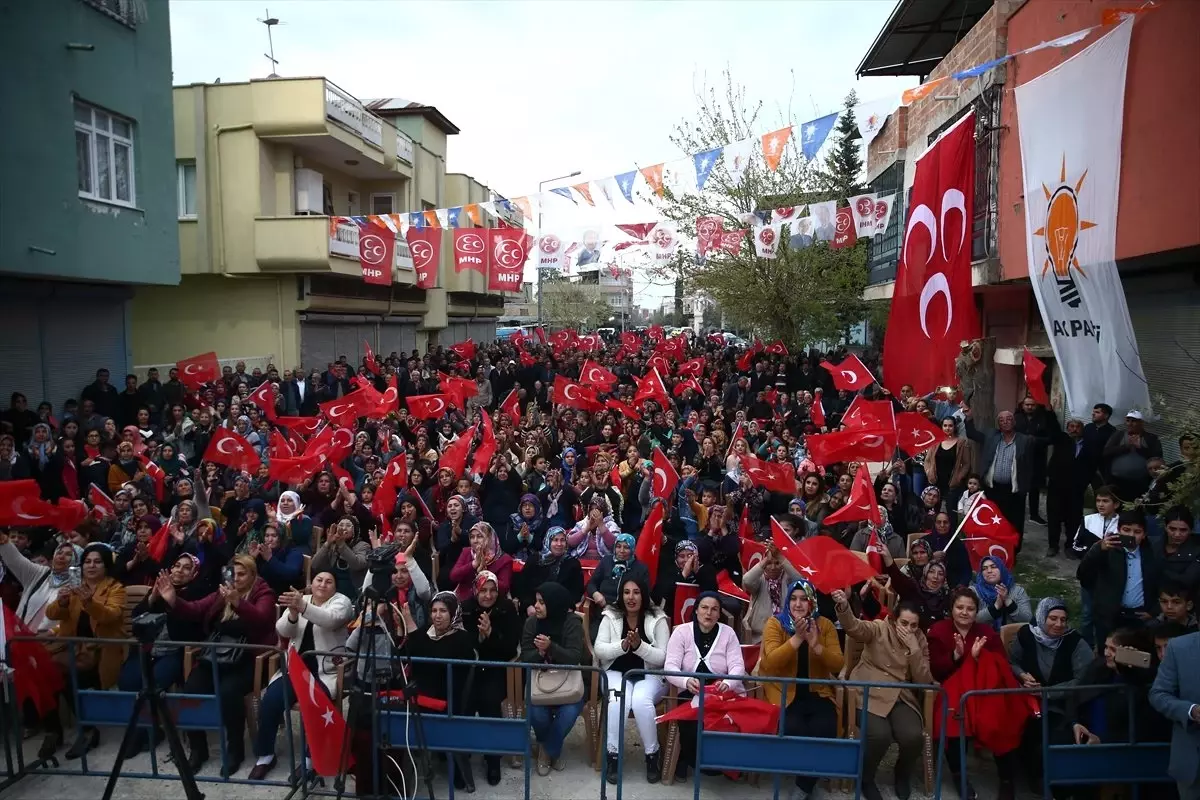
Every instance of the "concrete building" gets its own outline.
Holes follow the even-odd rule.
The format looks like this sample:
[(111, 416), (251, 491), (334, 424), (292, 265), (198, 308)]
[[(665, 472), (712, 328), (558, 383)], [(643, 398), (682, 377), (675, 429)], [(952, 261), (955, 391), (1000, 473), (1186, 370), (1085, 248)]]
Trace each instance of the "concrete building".
[[(446, 172), (446, 141), (459, 130), (436, 109), (391, 99), (365, 104), (326, 78), (270, 78), (235, 84), (196, 84), (174, 88), (175, 150), (178, 171), (180, 287), (139, 289), (133, 303), (134, 358), (139, 367), (169, 363), (194, 353), (215, 350), (223, 360), (242, 359), (258, 367), (272, 360), (281, 368), (321, 368), (342, 354), (355, 361), (363, 355), (365, 342), (382, 355), (473, 337), (478, 341), (492, 338), (503, 297), (487, 294), (483, 275), (452, 270), (449, 233), (444, 236), (437, 289), (416, 290), (412, 261), (402, 237), (397, 237), (391, 287), (364, 284), (358, 257), (358, 226), (348, 221), (334, 224), (333, 217), (429, 210), (492, 199), (488, 189), (467, 176)], [(160, 334), (169, 325), (172, 337)]]
[[(606, 304), (609, 309), (609, 319), (598, 327), (610, 326), (619, 328), (623, 325), (630, 326), (633, 309), (632, 298), (632, 270), (611, 265), (581, 266), (570, 274), (564, 274), (560, 280), (546, 280), (542, 281), (543, 306), (554, 303), (553, 297), (566, 293), (574, 297), (582, 295)], [(559, 320), (550, 320), (557, 325), (564, 324)]]
[(520, 294), (509, 295), (506, 299), (500, 322), (509, 325), (531, 325), (537, 323), (537, 303), (532, 282), (523, 282)]
[[(1200, 30), (1200, 4), (1185, 0), (1163, 0), (1151, 13), (1141, 14), (1134, 29), (1125, 92), (1117, 246), (1118, 266), (1152, 399), (1165, 398), (1164, 419), (1153, 425), (1171, 458), (1176, 451), (1171, 420), (1200, 393), (1200, 326), (1195, 322), (1200, 303), (1200, 107), (1179, 100), (1178, 87), (1200, 83), (1200, 63), (1194, 56), (1196, 31)], [(973, 281), (982, 324), (993, 408), (1013, 408), (1025, 394), (1020, 355), (1025, 345), (1050, 363), (1055, 375), (1050, 397), (1055, 400), (1060, 381), (1028, 276), (1020, 139), (1012, 88), (1035, 78), (1092, 44), (1102, 31), (1075, 45), (1021, 56), (987, 72), (977, 81), (954, 82), (892, 115), (868, 150), (868, 175), (874, 191), (907, 193), (913, 182), (914, 160), (940, 132), (970, 109), (977, 110)], [(1057, 0), (902, 0), (858, 68), (858, 75), (911, 75), (927, 81), (1100, 23), (1104, 7), (1141, 7), (1132, 0), (1102, 6)], [(867, 297), (890, 298), (907, 209), (898, 204), (886, 235), (874, 242), (871, 254), (872, 283)]]
[(11, 392), (24, 392), (32, 409), (42, 400), (53, 402), (57, 414), (66, 398), (77, 398), (99, 368), (107, 368), (119, 389), (132, 362), (130, 302), (136, 286), (178, 284), (180, 275), (178, 233), (174, 215), (176, 184), (171, 106), (170, 20), (167, 3), (135, 3), (124, 0), (67, 0), (48, 4), (1, 0), (0, 5), (0, 47), (6, 67), (0, 75), (0, 105), (6, 117), (0, 154), (0, 296), (4, 302), (5, 335), (0, 342), (0, 408), (7, 407)]

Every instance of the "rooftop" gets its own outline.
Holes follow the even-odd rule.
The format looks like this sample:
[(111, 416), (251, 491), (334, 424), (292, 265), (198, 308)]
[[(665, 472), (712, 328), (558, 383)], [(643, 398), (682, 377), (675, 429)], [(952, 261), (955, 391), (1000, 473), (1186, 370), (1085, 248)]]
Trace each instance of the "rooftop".
[(461, 130), (434, 106), (425, 105), (399, 97), (390, 97), (364, 100), (364, 104), (367, 109), (382, 117), (409, 116), (423, 115), (447, 135), (456, 135)]
[(928, 76), (933, 69), (974, 26), (993, 5), (994, 0), (898, 0), (896, 7), (857, 68), (857, 77), (880, 76)]

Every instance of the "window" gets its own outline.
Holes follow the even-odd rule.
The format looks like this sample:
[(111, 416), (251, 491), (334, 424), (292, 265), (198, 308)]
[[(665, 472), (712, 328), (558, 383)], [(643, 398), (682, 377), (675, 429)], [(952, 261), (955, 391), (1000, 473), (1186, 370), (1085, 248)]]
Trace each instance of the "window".
[(379, 215), (383, 215), (395, 213), (396, 195), (389, 193), (376, 193), (371, 195), (371, 214)]
[(181, 161), (177, 163), (178, 183), (178, 216), (182, 219), (196, 219), (196, 163), (189, 161)]
[(135, 204), (134, 168), (132, 122), (76, 100), (74, 107), (78, 188), (79, 197), (130, 206)]
[(86, 4), (128, 25), (133, 26), (139, 21), (135, 0), (83, 0)]

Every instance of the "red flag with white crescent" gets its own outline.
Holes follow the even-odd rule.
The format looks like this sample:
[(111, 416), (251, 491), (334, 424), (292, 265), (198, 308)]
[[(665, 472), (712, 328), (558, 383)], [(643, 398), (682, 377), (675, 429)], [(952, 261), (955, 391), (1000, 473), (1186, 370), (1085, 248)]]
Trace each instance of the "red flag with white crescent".
[(617, 382), (618, 378), (614, 373), (590, 360), (586, 360), (580, 370), (580, 383), (595, 387), (606, 392), (610, 390), (612, 385)]
[(366, 369), (377, 376), (382, 374), (374, 353), (368, 341), (364, 340), (365, 357), (364, 358)]
[(740, 459), (744, 471), (755, 486), (762, 486), (771, 491), (790, 495), (794, 495), (796, 490), (796, 479), (794, 467), (788, 463), (769, 462), (749, 455), (743, 455)]
[(902, 412), (896, 415), (897, 446), (906, 453), (913, 455), (925, 452), (948, 438), (941, 428), (917, 412)]
[(990, 556), (1002, 559), (1010, 570), (1014, 567), (1017, 548), (1020, 540), (1019, 533), (1000, 511), (993, 501), (981, 497), (964, 520), (961, 534), (967, 547), (973, 571), (978, 572), (980, 559)]
[(454, 268), (456, 273), (466, 270), (476, 271), (485, 276), (488, 274), (489, 258), (487, 243), (487, 229), (467, 228), (453, 230), (453, 242)]
[(410, 414), (419, 420), (436, 420), (445, 415), (449, 407), (448, 398), (443, 394), (431, 394), (406, 397), (405, 402)]
[(860, 463), (852, 485), (850, 495), (843, 506), (828, 515), (823, 524), (829, 525), (836, 523), (867, 520), (874, 526), (882, 526), (882, 521), (869, 471), (865, 464)]
[(503, 402), (499, 405), (499, 411), (504, 413), (508, 416), (514, 427), (519, 425), (521, 418), (518, 390), (514, 388), (509, 393)]
[(601, 410), (605, 407), (597, 398), (593, 389), (583, 386), (560, 375), (556, 374), (551, 393), (551, 402), (555, 404), (590, 411)]
[(814, 400), (810, 409), (810, 416), (813, 424), (819, 428), (823, 428), (827, 425), (820, 392), (814, 396)]
[[(347, 733), (346, 721), (342, 716), (337, 705), (333, 703), (322, 687), (317, 687), (318, 678), (314, 676), (297, 651), (289, 646), (287, 658), (287, 670), (309, 747), (313, 770), (318, 775), (329, 777), (338, 775), (342, 768), (342, 743)], [(353, 765), (353, 756), (347, 753), (347, 768)]]
[(835, 365), (827, 361), (822, 361), (820, 366), (829, 372), (833, 381), (835, 388), (846, 391), (858, 391), (875, 383), (875, 378), (857, 356), (851, 354), (839, 364)]
[(261, 458), (246, 439), (234, 431), (217, 427), (204, 455), (203, 460), (223, 465), (241, 471), (254, 473), (261, 463)]
[(210, 352), (177, 361), (176, 366), (180, 380), (188, 390), (197, 390), (207, 383), (215, 382), (221, 374), (221, 369), (215, 352)]
[(744, 574), (760, 562), (765, 557), (767, 549), (767, 545), (750, 538), (740, 538), (740, 560)]
[(523, 228), (493, 228), (488, 230), (491, 256), (488, 274), (488, 291), (520, 292), (523, 278), (524, 267), (529, 251), (531, 238)]
[(476, 346), (472, 338), (466, 340), (453, 345), (448, 349), (464, 360), (469, 360), (473, 358), (476, 352)]
[(867, 461), (872, 462), (891, 461), (896, 445), (896, 429), (868, 428), (837, 431), (823, 434), (812, 434), (806, 437), (805, 441), (810, 459), (819, 466), (826, 466), (845, 461)]
[(655, 447), (652, 453), (653, 475), (652, 487), (651, 491), (653, 496), (665, 500), (669, 500), (674, 496), (674, 492), (679, 482), (679, 475), (667, 457), (659, 447)]
[(635, 552), (637, 560), (647, 565), (650, 577), (650, 586), (653, 587), (659, 571), (659, 560), (663, 543), (663, 526), (664, 506), (662, 502), (656, 502), (647, 517), (637, 540)]
[(844, 429), (854, 429), (881, 428), (893, 431), (896, 427), (895, 407), (890, 400), (867, 400), (861, 395), (856, 395), (842, 416), (841, 423)]
[(464, 432), (443, 451), (439, 460), (439, 468), (449, 469), (456, 478), (461, 477), (465, 469), (469, 451), (478, 429), (478, 423)]
[(249, 400), (256, 406), (263, 411), (267, 420), (274, 423), (277, 419), (275, 384), (269, 380), (264, 380), (262, 384), (249, 395)]
[(676, 627), (691, 622), (694, 615), (694, 608), (699, 595), (699, 585), (691, 583), (677, 583), (675, 593), (675, 604), (672, 619), (672, 626)]
[(306, 416), (297, 416), (295, 417), (280, 417), (276, 420), (276, 424), (288, 429), (289, 433), (293, 432), (305, 437), (309, 437), (316, 433), (322, 422), (321, 418), (317, 416), (308, 417)]
[(643, 379), (634, 378), (637, 388), (634, 399), (634, 404), (639, 404), (647, 400), (652, 400), (656, 402), (664, 409), (669, 408), (671, 403), (660, 374), (656, 369), (652, 369)]

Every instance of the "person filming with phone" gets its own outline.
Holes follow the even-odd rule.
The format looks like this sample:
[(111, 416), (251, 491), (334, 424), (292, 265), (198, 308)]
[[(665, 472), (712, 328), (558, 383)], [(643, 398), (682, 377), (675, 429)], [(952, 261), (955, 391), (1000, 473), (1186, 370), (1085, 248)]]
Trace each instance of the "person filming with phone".
[(1109, 531), (1087, 551), (1077, 570), (1077, 578), (1084, 587), (1089, 587), (1092, 594), (1092, 616), (1096, 642), (1101, 644), (1109, 633), (1119, 628), (1141, 628), (1158, 614), (1158, 580), (1160, 571), (1157, 558), (1146, 535), (1145, 517), (1140, 509), (1133, 508), (1120, 512), (1116, 532)]

